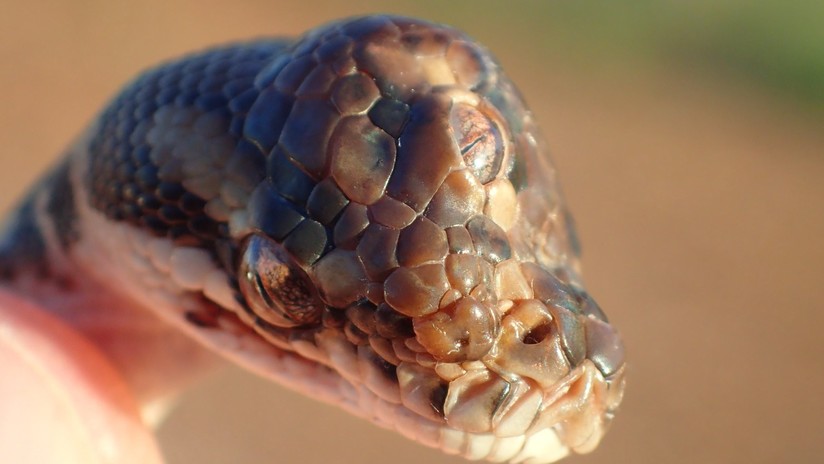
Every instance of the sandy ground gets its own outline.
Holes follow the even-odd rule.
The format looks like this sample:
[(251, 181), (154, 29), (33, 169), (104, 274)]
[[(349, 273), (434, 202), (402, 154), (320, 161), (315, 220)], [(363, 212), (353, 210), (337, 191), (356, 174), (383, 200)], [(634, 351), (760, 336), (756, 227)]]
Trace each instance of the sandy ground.
[[(824, 252), (824, 133), (818, 120), (791, 105), (736, 83), (707, 80), (680, 69), (615, 68), (609, 72), (581, 61), (570, 62), (531, 48), (517, 33), (497, 36), (475, 29), (469, 20), (459, 26), (486, 40), (521, 87), (547, 134), (580, 230), (588, 286), (626, 337), (630, 364), (628, 392), (622, 412), (599, 450), (572, 463), (730, 463), (819, 462), (824, 451), (821, 422), (824, 418), (824, 367), (822, 267)], [(258, 2), (230, 7), (214, 2), (183, 3), (174, 8), (151, 2), (132, 8), (125, 2), (64, 3), (7, 10), (0, 20), (0, 147), (0, 209), (6, 209), (118, 88), (138, 70), (161, 59), (228, 39), (276, 33), (293, 34), (330, 18), (373, 10), (369, 5), (320, 4), (296, 9)], [(458, 462), (240, 371), (230, 369), (190, 391), (159, 432), (169, 463), (377, 463)], [(395, 10), (424, 14), (411, 8)]]

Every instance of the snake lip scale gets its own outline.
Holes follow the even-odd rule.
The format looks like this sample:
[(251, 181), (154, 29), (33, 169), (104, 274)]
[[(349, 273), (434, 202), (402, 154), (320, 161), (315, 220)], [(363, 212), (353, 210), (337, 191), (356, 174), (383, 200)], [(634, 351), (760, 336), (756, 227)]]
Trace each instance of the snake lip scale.
[(598, 444), (622, 400), (625, 366), (622, 339), (582, 284), (575, 229), (536, 123), (516, 89), (487, 50), (453, 28), (402, 16), (365, 16), (323, 25), (296, 39), (271, 39), (228, 45), (183, 57), (145, 72), (123, 89), (68, 149), (64, 159), (34, 187), (11, 214), (0, 237), (0, 283), (32, 299), (80, 330), (116, 363), (147, 410), (212, 364), (214, 352), (269, 378), (448, 453), (497, 462), (549, 463), (574, 452), (589, 452)]

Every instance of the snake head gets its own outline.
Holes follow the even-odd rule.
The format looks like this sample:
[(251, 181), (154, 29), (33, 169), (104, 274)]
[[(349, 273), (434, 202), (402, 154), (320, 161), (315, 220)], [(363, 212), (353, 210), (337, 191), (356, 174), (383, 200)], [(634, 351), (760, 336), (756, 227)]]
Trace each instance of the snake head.
[(346, 399), (354, 410), (378, 407), (399, 418), (392, 422), (373, 410), (359, 411), (420, 440), (469, 457), (515, 458), (537, 462), (552, 461), (570, 449), (583, 452), (595, 447), (622, 398), (624, 362), (620, 337), (580, 283), (574, 230), (532, 116), (488, 52), (455, 30), (406, 18), (372, 17), (336, 23), (310, 33), (256, 77), (260, 94), (250, 110), (243, 136), (266, 158), (267, 176), (251, 193), (249, 208), (235, 214), (231, 232), (245, 242), (237, 280), (256, 330), (288, 349), (304, 353), (338, 373), (359, 394)]
[[(620, 403), (624, 386), (624, 355), (620, 337), (581, 282), (574, 227), (539, 132), (520, 95), (489, 52), (455, 29), (402, 17), (374, 16), (341, 21), (316, 29), (294, 42), (262, 42), (219, 49), (166, 65), (137, 79), (104, 113), (89, 146), (88, 202), (109, 219), (152, 234), (148, 263), (172, 276), (151, 286), (178, 292), (164, 308), (197, 308), (206, 301), (219, 305), (188, 330), (217, 350), (270, 377), (446, 452), (495, 461), (552, 462), (570, 451), (587, 452), (599, 442)], [(99, 239), (118, 251), (124, 240)], [(135, 273), (122, 279), (125, 286), (139, 279)], [(80, 235), (94, 237), (96, 225)]]

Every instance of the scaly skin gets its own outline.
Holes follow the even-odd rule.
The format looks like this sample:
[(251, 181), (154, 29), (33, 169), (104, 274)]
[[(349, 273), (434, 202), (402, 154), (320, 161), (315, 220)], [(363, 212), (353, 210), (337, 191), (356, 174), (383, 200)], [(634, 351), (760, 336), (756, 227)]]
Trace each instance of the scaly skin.
[(116, 360), (145, 400), (158, 396), (167, 385), (210, 362), (187, 337), (268, 377), (335, 404), (431, 446), (479, 460), (550, 463), (572, 450), (585, 453), (597, 445), (621, 400), (625, 367), (620, 337), (582, 285), (573, 226), (536, 125), (517, 91), (485, 49), (453, 29), (407, 18), (378, 16), (340, 21), (314, 30), (296, 41), (276, 40), (234, 45), (194, 55), (147, 72), (125, 89), (71, 148), (65, 161), (34, 189), (9, 224), (0, 248), (0, 268), (9, 286), (37, 295), (42, 304), (81, 328)]

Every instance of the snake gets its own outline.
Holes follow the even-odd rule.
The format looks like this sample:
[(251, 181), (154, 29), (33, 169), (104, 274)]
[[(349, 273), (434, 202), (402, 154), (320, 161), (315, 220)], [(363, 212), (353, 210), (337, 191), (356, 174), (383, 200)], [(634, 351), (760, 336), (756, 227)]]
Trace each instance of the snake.
[(317, 27), (298, 38), (261, 39), (221, 46), (164, 63), (139, 75), (118, 94), (71, 144), (57, 164), (26, 194), (5, 220), (0, 238), (0, 284), (32, 300), (75, 327), (110, 357), (144, 405), (156, 404), (221, 357), (294, 390), (333, 405), (445, 453), (494, 462), (551, 463), (569, 454), (593, 451), (612, 422), (623, 396), (626, 366), (622, 339), (583, 284), (575, 227), (533, 114), (491, 53), (462, 32), (447, 26), (402, 16), (374, 15), (345, 19)]

